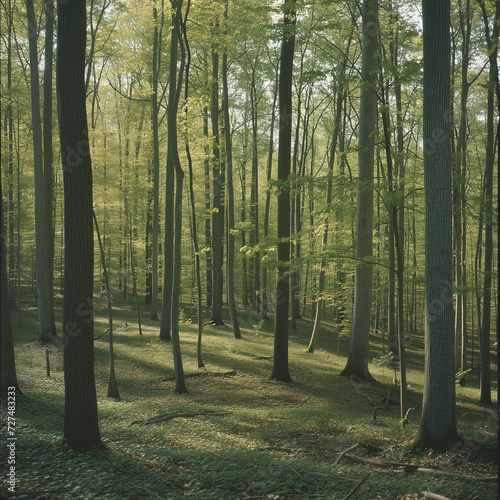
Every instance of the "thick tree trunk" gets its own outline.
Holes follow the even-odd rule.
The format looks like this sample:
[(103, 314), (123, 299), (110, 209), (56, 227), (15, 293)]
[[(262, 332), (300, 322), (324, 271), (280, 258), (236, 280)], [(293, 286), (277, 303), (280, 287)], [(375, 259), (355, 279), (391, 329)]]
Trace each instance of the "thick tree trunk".
[(284, 0), (284, 7), (283, 37), (282, 41), (279, 84), (279, 124), (278, 179), (285, 184), (278, 195), (278, 226), (277, 231), (279, 240), (277, 254), (279, 264), (277, 281), (274, 337), (274, 353), (271, 379), (284, 382), (291, 382), (288, 363), (288, 321), (290, 290), (289, 275), (290, 241), (290, 192), (288, 184), (290, 172), (291, 151), (292, 113), (292, 81), (296, 23), (296, 14), (293, 0)]
[(450, 0), (423, 0), (424, 84), (423, 106), (424, 144), (425, 219), (425, 360), (424, 391), (421, 424), (414, 442), (420, 447), (438, 449), (458, 439), (456, 424), (454, 356), (454, 335), (452, 249), (451, 123), (450, 125)]
[(69, 3), (58, 2), (57, 85), (60, 138), (65, 192), (65, 273), (63, 317), (65, 393), (64, 437), (69, 446), (76, 451), (86, 451), (96, 448), (104, 448), (99, 433), (94, 371), (93, 330), (93, 275), (94, 253), (92, 191), (92, 169), (89, 146), (84, 79), (86, 28), (85, 0), (74, 0)]
[(359, 127), (358, 174), (359, 182), (356, 221), (355, 258), (361, 261), (366, 261), (356, 267), (355, 274), (355, 287), (353, 319), (348, 358), (346, 366), (342, 372), (342, 376), (353, 377), (369, 380), (373, 380), (368, 369), (370, 325), (371, 315), (373, 267), (368, 262), (373, 255), (373, 208), (374, 138), (377, 108), (377, 98), (375, 88), (378, 65), (378, 59), (376, 55), (378, 30), (377, 2), (373, 0), (363, 0), (362, 71), (363, 84), (361, 92)]

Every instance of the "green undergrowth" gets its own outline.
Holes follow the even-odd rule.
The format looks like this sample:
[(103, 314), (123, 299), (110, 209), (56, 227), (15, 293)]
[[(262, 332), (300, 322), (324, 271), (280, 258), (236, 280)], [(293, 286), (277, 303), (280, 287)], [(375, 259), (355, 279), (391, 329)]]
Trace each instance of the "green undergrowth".
[[(494, 443), (496, 431), (493, 409), (479, 406), (476, 373), (469, 373), (466, 387), (457, 387), (460, 443), (443, 453), (413, 449), (410, 443), (418, 427), (421, 406), (423, 377), (422, 339), (417, 335), (410, 343), (408, 375), (410, 412), (408, 425), (402, 428), (393, 369), (384, 362), (370, 365), (377, 382), (360, 384), (338, 376), (345, 363), (348, 337), (325, 319), (315, 354), (305, 354), (311, 325), (309, 320), (298, 320), (298, 332), (290, 332), (290, 371), (294, 382), (286, 384), (269, 381), (272, 365), (272, 321), (261, 321), (253, 311), (240, 311), (243, 340), (234, 340), (230, 327), (205, 326), (203, 341), (204, 370), (197, 370), (195, 309), (187, 304), (183, 306), (181, 337), (185, 373), (201, 375), (185, 379), (189, 393), (174, 395), (172, 345), (158, 340), (159, 323), (143, 318), (143, 336), (139, 334), (134, 310), (115, 307), (115, 360), (120, 400), (106, 398), (109, 364), (108, 335), (95, 341), (96, 382), (100, 428), (106, 450), (87, 454), (75, 454), (63, 444), (64, 386), (61, 349), (54, 345), (43, 346), (36, 339), (36, 309), (23, 310), (23, 326), (14, 331), (19, 382), (24, 394), (18, 397), (16, 409), (16, 494), (41, 499), (243, 499), (343, 499), (363, 477), (370, 475), (351, 499), (398, 499), (421, 498), (421, 491), (431, 491), (455, 500), (487, 499), (496, 497), (496, 483), (481, 482), (477, 478), (496, 474)], [(351, 453), (378, 461), (409, 463), (452, 472), (457, 476), (437, 476), (356, 463), (346, 457), (336, 464), (340, 452), (358, 443), (364, 444)], [(179, 417), (147, 426), (145, 420), (152, 416), (173, 413), (204, 413), (194, 417)], [(107, 328), (106, 318), (98, 303), (95, 325), (96, 337)], [(381, 357), (380, 340), (374, 336), (372, 358)], [(6, 491), (6, 459), (2, 459), (2, 491)], [(46, 378), (45, 349), (49, 350), (51, 377)], [(208, 374), (235, 372), (221, 377)], [(62, 301), (57, 300), (59, 318)], [(5, 430), (5, 415), (2, 411), (2, 425)]]

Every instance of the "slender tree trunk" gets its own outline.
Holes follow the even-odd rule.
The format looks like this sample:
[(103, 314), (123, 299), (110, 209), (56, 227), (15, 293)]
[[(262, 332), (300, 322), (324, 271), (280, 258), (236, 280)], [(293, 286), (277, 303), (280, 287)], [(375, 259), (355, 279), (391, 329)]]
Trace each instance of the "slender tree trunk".
[(174, 192), (174, 185), (177, 148), (177, 120), (176, 105), (177, 89), (178, 35), (176, 26), (178, 1), (171, 1), (172, 8), (171, 23), (172, 27), (171, 36), (169, 78), (169, 92), (167, 122), (168, 126), (167, 145), (166, 180), (165, 205), (164, 264), (164, 277), (163, 296), (161, 320), (160, 339), (167, 341), (171, 341), (172, 311), (172, 304), (174, 281)]
[[(223, 291), (223, 251), (224, 229), (224, 176), (220, 153), (219, 118), (219, 47), (215, 44), (212, 48), (212, 80), (211, 113), (213, 144), (212, 156), (213, 160), (212, 173), (213, 171), (213, 199), (212, 222), (212, 305), (211, 320), (214, 325), (224, 325), (222, 317)], [(215, 26), (216, 32), (218, 31), (218, 25)]]
[[(234, 335), (236, 339), (242, 338), (239, 322), (236, 310), (234, 284), (234, 223), (234, 200), (233, 177), (232, 147), (230, 126), (229, 107), (228, 64), (227, 46), (223, 52), (222, 65), (223, 93), (224, 127), (225, 149), (226, 157), (227, 179), (227, 209), (226, 207), (227, 219), (227, 297)], [(225, 0), (224, 20), (225, 24), (225, 36), (227, 36), (228, 10), (228, 0)]]
[(375, 92), (376, 76), (378, 67), (377, 50), (378, 23), (377, 14), (377, 3), (373, 0), (363, 0), (362, 71), (363, 85), (361, 91), (359, 122), (358, 176), (360, 185), (358, 191), (356, 222), (355, 257), (364, 262), (356, 267), (355, 274), (355, 289), (353, 319), (347, 364), (342, 373), (343, 376), (352, 377), (369, 380), (373, 380), (368, 368), (370, 324), (371, 314), (373, 266), (365, 262), (370, 260), (373, 255), (373, 207), (374, 137), (377, 108), (377, 97)]
[(169, 108), (169, 112), (174, 130), (173, 145), (173, 156), (176, 178), (175, 209), (175, 236), (172, 306), (172, 323), (171, 330), (174, 367), (176, 383), (175, 393), (187, 393), (185, 382), (180, 343), (179, 320), (179, 308), (181, 281), (182, 261), (182, 200), (184, 173), (179, 158), (177, 144), (177, 116), (185, 65), (185, 47), (183, 41), (181, 29), (182, 19), (182, 0), (171, 2), (175, 18), (172, 19), (173, 29), (176, 33), (175, 41), (177, 50), (177, 45), (180, 45), (181, 57), (178, 77), (170, 81), (174, 86), (170, 87), (170, 92), (175, 91), (174, 99)]
[(120, 398), (119, 394), (115, 371), (114, 356), (113, 327), (111, 291), (105, 259), (105, 253), (101, 238), (95, 211), (93, 211), (93, 215), (99, 246), (106, 290), (108, 314), (108, 318), (110, 359), (110, 372), (109, 376), (107, 397)]
[(47, 261), (49, 256), (47, 250), (48, 241), (47, 226), (45, 222), (46, 213), (45, 208), (45, 198), (42, 143), (42, 127), (40, 111), (39, 80), (37, 42), (37, 27), (34, 9), (33, 0), (26, 0), (29, 35), (30, 78), (31, 86), (31, 105), (34, 161), (35, 205), (36, 268), (36, 274), (38, 305), (39, 328), (38, 335), (40, 340), (44, 341), (51, 340), (56, 332), (51, 321), (54, 315), (50, 313), (51, 303), (49, 296), (48, 269)]
[(153, 7), (153, 15), (155, 22), (153, 37), (153, 90), (151, 98), (152, 102), (152, 122), (153, 144), (153, 204), (152, 227), (151, 279), (151, 307), (150, 318), (157, 320), (158, 316), (159, 268), (158, 265), (159, 240), (159, 189), (160, 185), (159, 172), (159, 147), (158, 124), (158, 84), (161, 56), (161, 34), (164, 20), (163, 9), (163, 0), (162, 3), (162, 9), (160, 33), (158, 31), (157, 18), (158, 18), (156, 6)]
[(11, 319), (10, 303), (9, 299), (7, 273), (7, 257), (6, 246), (7, 232), (4, 223), (4, 214), (3, 193), (0, 180), (0, 241), (1, 301), (1, 323), (0, 346), (0, 399), (6, 400), (9, 392), (13, 389), (17, 394), (21, 393), (18, 383), (16, 371)]
[(420, 447), (438, 449), (458, 439), (456, 423), (455, 394), (454, 351), (453, 285), (452, 276), (452, 210), (451, 155), (450, 91), (450, 0), (423, 0), (424, 86), (423, 102), (424, 130), (424, 171), (426, 215), (425, 220), (425, 295), (426, 305), (424, 394), (421, 423), (414, 443)]
[(480, 379), (480, 402), (487, 405), (491, 404), (491, 370), (490, 366), (491, 332), (491, 294), (493, 267), (492, 269), (493, 247), (493, 175), (495, 154), (494, 149), (495, 140), (494, 123), (494, 105), (495, 93), (497, 98), (497, 103), (500, 111), (500, 90), (498, 72), (498, 40), (500, 29), (500, 3), (496, 2), (495, 16), (492, 35), (490, 36), (486, 7), (483, 0), (478, 0), (482, 11), (487, 41), (490, 68), (489, 73), (487, 111), (487, 129), (486, 162), (484, 177), (485, 217), (484, 231), (485, 237), (484, 266), (483, 301), (480, 335), (480, 362), (481, 366)]
[(53, 278), (54, 270), (54, 240), (55, 236), (53, 222), (53, 156), (52, 135), (53, 91), (53, 52), (54, 18), (55, 14), (53, 0), (46, 0), (45, 52), (44, 57), (45, 62), (43, 91), (44, 95), (43, 104), (43, 134), (44, 176), (44, 201), (47, 247), (47, 266), (46, 270), (47, 282), (48, 303), (52, 331), (52, 335), (57, 336), (56, 332), (54, 312), (54, 282)]
[(212, 307), (212, 260), (211, 225), (211, 197), (210, 193), (211, 189), (210, 174), (210, 162), (209, 160), (210, 154), (208, 128), (208, 108), (205, 106), (203, 117), (203, 132), (205, 140), (205, 154), (204, 158), (205, 174), (205, 244), (206, 250), (205, 254), (206, 272), (206, 284), (207, 306)]
[[(268, 186), (271, 179), (274, 147), (274, 133), (276, 113), (276, 108), (278, 95), (279, 73), (279, 66), (277, 63), (276, 67), (274, 93), (273, 91), (273, 102), (271, 114), (270, 137), (267, 165), (266, 179), (267, 181), (266, 190), (266, 199), (264, 217), (264, 223), (263, 230), (264, 238), (267, 238), (269, 231), (269, 218), (271, 193)], [(262, 316), (264, 319), (268, 319), (268, 310), (269, 308), (267, 292), (268, 284), (268, 270), (265, 264), (263, 266), (262, 293)], [(268, 250), (264, 249), (263, 254), (265, 259)]]
[[(189, 195), (191, 208), (192, 226), (192, 235), (195, 254), (195, 265), (197, 296), (198, 335), (197, 344), (197, 354), (198, 368), (204, 368), (204, 364), (202, 358), (202, 343), (203, 325), (202, 302), (201, 270), (200, 253), (197, 232), (196, 210), (194, 188), (194, 180), (192, 158), (190, 151), (188, 132), (188, 107), (186, 103), (185, 110), (186, 117), (185, 122), (186, 129), (185, 132), (185, 145), (189, 171)], [(188, 0), (186, 12), (184, 20), (182, 24), (182, 32), (184, 44), (186, 52), (185, 89), (185, 101), (187, 102), (188, 98), (191, 55), (190, 47), (188, 42), (186, 26), (186, 20), (189, 13), (191, 1)]]
[(289, 279), (290, 237), (290, 192), (288, 184), (290, 172), (291, 150), (292, 115), (292, 81), (296, 23), (295, 1), (291, 0), (284, 0), (284, 7), (283, 36), (281, 50), (279, 87), (279, 124), (278, 180), (284, 183), (283, 188), (278, 195), (278, 224), (277, 233), (279, 239), (277, 255), (279, 263), (276, 293), (276, 301), (274, 335), (274, 354), (271, 378), (278, 381), (287, 382), (291, 381), (288, 364), (288, 322), (290, 287)]
[(60, 140), (64, 180), (65, 216), (65, 278), (63, 312), (65, 393), (64, 437), (70, 447), (76, 451), (86, 451), (96, 448), (103, 448), (99, 432), (94, 372), (93, 331), (93, 275), (94, 253), (92, 191), (92, 169), (89, 146), (84, 79), (86, 34), (85, 0), (74, 0), (69, 3), (58, 2), (57, 86)]

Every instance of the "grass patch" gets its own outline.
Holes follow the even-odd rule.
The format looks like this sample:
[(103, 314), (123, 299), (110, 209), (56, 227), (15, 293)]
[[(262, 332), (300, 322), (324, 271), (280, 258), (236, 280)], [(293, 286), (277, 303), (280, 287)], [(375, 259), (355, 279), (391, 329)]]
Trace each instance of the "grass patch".
[[(273, 349), (272, 322), (257, 322), (255, 312), (240, 311), (243, 340), (235, 340), (229, 327), (205, 327), (203, 356), (208, 372), (237, 371), (235, 376), (221, 377), (201, 376), (187, 379), (188, 394), (174, 395), (172, 345), (158, 341), (159, 323), (146, 319), (143, 325), (143, 336), (139, 335), (134, 312), (119, 305), (115, 310), (115, 364), (121, 400), (106, 398), (108, 375), (108, 336), (95, 341), (96, 379), (100, 427), (107, 451), (77, 455), (61, 443), (64, 406), (64, 385), (62, 350), (50, 345), (51, 379), (45, 377), (45, 346), (36, 341), (36, 309), (23, 310), (23, 327), (14, 329), (19, 382), (24, 393), (16, 403), (16, 454), (17, 494), (25, 493), (40, 499), (156, 499), (198, 498), (203, 499), (343, 499), (367, 473), (370, 477), (352, 498), (365, 499), (398, 499), (421, 498), (420, 491), (428, 490), (459, 500), (495, 498), (497, 484), (456, 477), (438, 477), (420, 473), (393, 472), (355, 463), (346, 458), (334, 465), (340, 452), (358, 442), (369, 443), (379, 451), (356, 450), (356, 454), (382, 461), (404, 462), (453, 471), (462, 476), (493, 476), (496, 472), (495, 452), (490, 449), (497, 433), (492, 408), (480, 407), (476, 373), (468, 373), (467, 388), (457, 387), (459, 430), (463, 439), (450, 451), (438, 454), (430, 450), (417, 453), (409, 446), (420, 419), (423, 377), (423, 351), (420, 337), (411, 342), (408, 375), (410, 407), (414, 407), (408, 428), (401, 430), (398, 405), (384, 405), (383, 398), (399, 399), (390, 367), (371, 365), (377, 383), (358, 384), (338, 376), (346, 361), (347, 337), (338, 338), (337, 328), (325, 321), (315, 354), (306, 354), (311, 322), (302, 319), (290, 337), (290, 368), (293, 384), (270, 382)], [(186, 304), (182, 314), (181, 339), (185, 373), (197, 373), (195, 309)], [(172, 412), (194, 413), (215, 411), (226, 414), (174, 419), (151, 425), (130, 422)], [(106, 328), (104, 308), (97, 307), (96, 336)], [(6, 459), (2, 459), (2, 492), (6, 492)], [(377, 405), (376, 420), (366, 395)], [(57, 298), (57, 314), (60, 319), (61, 298)], [(371, 357), (381, 356), (375, 347)]]

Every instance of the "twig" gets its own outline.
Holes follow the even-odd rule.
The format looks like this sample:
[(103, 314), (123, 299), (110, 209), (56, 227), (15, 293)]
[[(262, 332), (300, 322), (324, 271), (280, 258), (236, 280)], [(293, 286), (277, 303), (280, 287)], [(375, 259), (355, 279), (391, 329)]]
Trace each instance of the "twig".
[(354, 445), (341, 452), (338, 457), (334, 464), (334, 466), (338, 465), (338, 464), (345, 454), (356, 449), (360, 446), (360, 443), (358, 443)]
[(383, 462), (369, 458), (361, 457), (356, 455), (348, 454), (346, 449), (344, 456), (358, 462), (385, 468), (402, 469), (406, 472), (419, 472), (439, 476), (449, 476), (458, 478), (471, 479), (482, 481), (494, 481), (498, 479), (497, 477), (480, 477), (462, 475), (449, 471), (438, 470), (420, 466), (415, 464), (392, 462)]
[(94, 337), (94, 341), (97, 340), (98, 340), (108, 333), (109, 332), (109, 328), (107, 328), (102, 334), (97, 337)]
[(436, 500), (450, 500), (449, 498), (444, 496), (427, 491), (422, 491), (421, 494), (426, 498)]
[(370, 476), (370, 474), (368, 474), (359, 481), (356, 485), (349, 493), (347, 496), (345, 496), (343, 500), (347, 500), (352, 497), (355, 492), (362, 486)]

